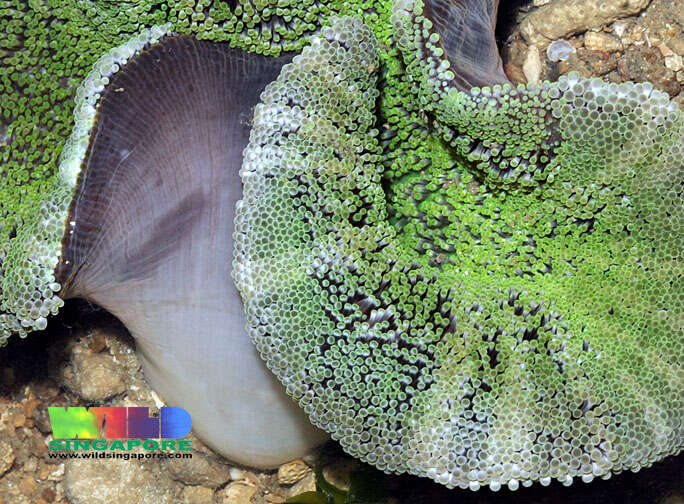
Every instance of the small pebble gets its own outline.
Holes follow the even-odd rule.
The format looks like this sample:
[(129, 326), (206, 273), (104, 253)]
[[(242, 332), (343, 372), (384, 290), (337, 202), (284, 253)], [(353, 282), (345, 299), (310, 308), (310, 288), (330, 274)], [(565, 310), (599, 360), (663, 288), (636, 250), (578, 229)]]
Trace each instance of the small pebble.
[(681, 55), (679, 56), (684, 56), (684, 38), (678, 38), (676, 37), (669, 40), (668, 41), (668, 46), (672, 49), (674, 53)]
[(101, 329), (94, 329), (90, 334), (88, 341), (88, 347), (94, 352), (100, 352), (106, 348), (106, 333)]
[(197, 451), (195, 451), (192, 458), (173, 458), (164, 460), (164, 468), (171, 478), (189, 485), (216, 488), (231, 480), (231, 468), (222, 460), (216, 456)]
[(51, 502), (55, 501), (56, 493), (54, 489), (50, 487), (45, 487), (41, 493), (41, 497), (47, 502)]
[(33, 418), (33, 413), (38, 403), (37, 399), (31, 394), (29, 399), (28, 399), (24, 405), (24, 414), (27, 419), (29, 419)]
[(0, 441), (0, 477), (11, 468), (14, 462), (15, 458), (14, 450), (10, 444), (4, 441)]
[(249, 503), (253, 495), (257, 492), (257, 488), (255, 486), (244, 481), (237, 481), (230, 484), (223, 490), (219, 494), (219, 498), (217, 502), (220, 504), (244, 504)]
[(594, 51), (616, 52), (622, 49), (622, 43), (617, 38), (607, 34), (599, 32), (590, 32), (585, 33), (584, 44), (587, 49)]
[(19, 483), (18, 487), (22, 494), (26, 496), (31, 496), (35, 492), (38, 487), (37, 483), (32, 476), (24, 476)]
[(230, 479), (235, 480), (239, 480), (244, 478), (244, 471), (240, 469), (235, 467), (230, 467), (229, 472)]
[(17, 415), (16, 415), (13, 421), (13, 424), (15, 428), (23, 427), (25, 423), (26, 418), (24, 414), (19, 414)]
[(349, 491), (350, 478), (351, 472), (359, 467), (359, 462), (353, 459), (345, 458), (333, 462), (323, 468), (323, 475), (327, 482), (340, 489), (345, 491)]
[(282, 485), (291, 485), (304, 478), (308, 473), (312, 472), (311, 468), (302, 460), (297, 460), (284, 464), (279, 467), (277, 475), (279, 484)]
[(667, 57), (672, 56), (675, 54), (665, 43), (661, 43), (657, 45), (657, 47), (663, 57)]
[(627, 30), (632, 24), (630, 21), (624, 20), (620, 20), (618, 21), (617, 21), (611, 26), (613, 30), (618, 37), (622, 38), (625, 33)]
[(266, 503), (267, 502), (271, 504), (281, 504), (285, 502), (285, 498), (275, 494), (269, 494), (265, 496)]
[(539, 53), (539, 51), (536, 46), (532, 45), (528, 49), (525, 61), (522, 69), (528, 83), (538, 84), (540, 81), (542, 67), (541, 66), (541, 59)]
[(183, 504), (204, 504), (209, 503), (213, 501), (214, 491), (210, 488), (199, 486), (186, 486), (183, 491)]
[(35, 472), (37, 468), (37, 459), (34, 457), (30, 457), (24, 464), (22, 468), (24, 472), (31, 473)]
[(518, 84), (523, 83), (523, 85), (526, 81), (525, 76), (521, 68), (509, 62), (504, 65), (504, 71), (506, 75), (513, 84)]
[(562, 39), (559, 39), (552, 42), (547, 48), (547, 55), (550, 61), (566, 61), (570, 56), (576, 52), (575, 48), (566, 40)]
[(646, 35), (646, 31), (642, 26), (637, 26), (631, 31), (630, 35), (632, 43), (638, 46), (645, 44)]
[(53, 481), (61, 481), (64, 479), (65, 469), (65, 465), (64, 463), (60, 463), (55, 470), (50, 473), (47, 478), (48, 480)]
[(293, 485), (289, 490), (289, 497), (295, 496), (303, 493), (316, 490), (316, 486), (315, 477), (312, 471), (302, 479)]
[(665, 66), (672, 71), (677, 72), (684, 68), (684, 65), (682, 56), (674, 54), (665, 58)]

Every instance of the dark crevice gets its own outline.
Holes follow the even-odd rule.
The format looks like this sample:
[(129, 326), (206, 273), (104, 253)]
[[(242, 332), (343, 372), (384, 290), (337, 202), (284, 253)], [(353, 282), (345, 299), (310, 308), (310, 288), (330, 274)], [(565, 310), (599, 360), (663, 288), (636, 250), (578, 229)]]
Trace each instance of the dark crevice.
[(522, 12), (527, 12), (532, 3), (532, 0), (506, 0), (499, 2), (499, 7), (497, 15), (497, 21), (495, 35), (498, 47), (501, 50), (505, 42), (512, 34), (519, 25), (518, 14)]

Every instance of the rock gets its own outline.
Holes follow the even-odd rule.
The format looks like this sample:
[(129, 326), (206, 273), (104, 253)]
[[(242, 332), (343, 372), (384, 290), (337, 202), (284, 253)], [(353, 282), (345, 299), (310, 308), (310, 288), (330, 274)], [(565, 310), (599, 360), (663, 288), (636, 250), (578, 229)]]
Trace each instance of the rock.
[(101, 351), (106, 348), (106, 332), (100, 328), (97, 328), (90, 332), (88, 339), (88, 345), (91, 350), (96, 353)]
[(57, 358), (58, 362), (53, 369), (54, 377), (58, 384), (63, 385), (84, 399), (96, 402), (101, 402), (115, 395), (123, 393), (126, 389), (124, 378), (124, 371), (111, 355), (104, 353), (95, 353), (84, 343), (79, 341), (69, 342), (63, 351), (57, 351)]
[(312, 472), (312, 469), (302, 460), (294, 460), (296, 461), (289, 462), (280, 466), (277, 474), (279, 485), (291, 485), (301, 480), (308, 474)]
[(666, 44), (661, 42), (656, 46), (660, 52), (663, 57), (667, 57), (672, 56), (675, 54)]
[(617, 1), (595, 0), (556, 0), (530, 13), (521, 23), (520, 31), (527, 42), (543, 49), (553, 40), (565, 37), (580, 32), (601, 27), (619, 19), (636, 14), (648, 6), (651, 0), (627, 0)]
[(281, 496), (273, 494), (267, 494), (264, 498), (265, 501), (270, 504), (281, 504), (285, 502), (285, 498)]
[(28, 473), (32, 473), (36, 471), (37, 467), (37, 459), (34, 457), (30, 457), (24, 464), (22, 468), (23, 471)]
[(603, 33), (590, 31), (585, 34), (584, 41), (584, 46), (591, 51), (596, 51), (613, 52), (622, 50), (623, 46), (619, 39), (610, 35)]
[(673, 71), (677, 72), (684, 67), (683, 62), (683, 57), (677, 54), (673, 54), (673, 55), (665, 57), (665, 67)]
[(72, 459), (67, 462), (65, 477), (63, 483), (66, 495), (71, 504), (107, 504), (124, 501), (128, 504), (173, 504), (178, 502), (178, 493), (179, 487), (159, 469), (158, 461), (151, 460), (158, 464), (146, 463), (138, 460), (98, 459)]
[(625, 55), (618, 63), (618, 69), (623, 79), (636, 82), (642, 82), (647, 81), (652, 83), (656, 89), (660, 90), (668, 94), (672, 97), (676, 96), (681, 90), (681, 85), (676, 77), (676, 72), (666, 67), (659, 50), (654, 47), (644, 46), (631, 46), (625, 51)]
[(51, 432), (52, 428), (49, 420), (49, 416), (47, 407), (37, 409), (34, 413), (33, 418), (36, 426), (42, 434), (47, 434)]
[(46, 480), (59, 482), (63, 480), (65, 475), (66, 469), (66, 468), (64, 463), (60, 463), (56, 468), (57, 469), (53, 470), (48, 476)]
[(215, 489), (231, 479), (231, 467), (216, 456), (194, 450), (192, 458), (174, 458), (164, 459), (163, 463), (164, 469), (172, 479), (182, 482), (189, 485), (209, 487)]
[(622, 39), (628, 29), (633, 26), (632, 22), (628, 20), (619, 20), (612, 24), (611, 27), (612, 31), (620, 38)]
[[(680, 93), (680, 94), (672, 100), (675, 102), (683, 111), (684, 109), (684, 93)], [(680, 73), (684, 73), (684, 72), (678, 72)], [(681, 80), (684, 81), (684, 79)]]
[(73, 361), (78, 370), (76, 378), (77, 387), (74, 391), (80, 395), (84, 399), (92, 401), (102, 401), (115, 395), (123, 393), (126, 389), (121, 368), (116, 364), (111, 356), (103, 354), (90, 354), (84, 353), (77, 356)]
[(41, 498), (45, 500), (47, 502), (52, 502), (55, 500), (56, 494), (55, 490), (50, 487), (46, 487), (42, 490), (41, 494)]
[(525, 84), (526, 80), (525, 76), (521, 68), (511, 63), (506, 63), (504, 66), (504, 72), (508, 78), (512, 83), (516, 85), (521, 83)]
[(289, 490), (288, 497), (292, 497), (299, 494), (316, 490), (315, 476), (313, 472), (309, 472), (308, 474), (304, 476), (301, 480), (294, 484)]
[(359, 467), (360, 463), (354, 459), (346, 458), (337, 460), (323, 468), (323, 475), (327, 482), (340, 489), (345, 491), (349, 491), (350, 477), (350, 473)]
[(230, 483), (225, 489), (218, 493), (218, 504), (245, 504), (249, 503), (252, 497), (257, 491), (257, 487), (252, 484), (245, 481), (238, 481)]
[(32, 419), (35, 409), (39, 403), (35, 396), (34, 396), (32, 392), (27, 393), (28, 398), (24, 404), (24, 416), (28, 419)]
[(528, 49), (526, 58), (522, 68), (523, 72), (528, 83), (539, 84), (542, 69), (539, 51), (536, 46), (532, 45)]
[(662, 500), (660, 504), (684, 504), (684, 496), (680, 495), (671, 495)]
[(313, 468), (320, 455), (321, 447), (318, 447), (313, 449), (309, 452), (303, 455), (302, 455), (301, 459), (308, 465)]
[(515, 65), (521, 67), (524, 62), (528, 46), (519, 37), (515, 37), (502, 48), (502, 57), (504, 61)]
[(15, 458), (14, 450), (10, 444), (4, 441), (0, 441), (0, 476), (6, 473), (12, 466), (14, 462)]
[(115, 328), (111, 328), (106, 331), (105, 336), (106, 345), (109, 349), (109, 353), (115, 358), (126, 371), (128, 375), (133, 375), (141, 369), (141, 364), (136, 354), (134, 343), (130, 335)]
[(620, 53), (610, 53), (603, 51), (592, 51), (584, 47), (577, 50), (577, 57), (581, 60), (588, 72), (590, 72), (591, 76), (602, 76), (616, 69), (620, 58)]
[(245, 477), (245, 473), (242, 469), (235, 467), (231, 467), (229, 471), (230, 477), (230, 479), (235, 480), (240, 480), (244, 478)]
[(22, 494), (26, 496), (30, 496), (37, 490), (38, 486), (37, 482), (35, 480), (32, 476), (27, 475), (22, 478), (19, 483), (18, 487)]
[(644, 45), (646, 42), (647, 33), (645, 29), (641, 26), (635, 26), (629, 34), (629, 39), (631, 43), (638, 46)]
[(672, 38), (672, 39), (668, 41), (668, 46), (672, 48), (673, 51), (681, 56), (684, 56), (684, 38)]
[(210, 488), (199, 486), (186, 486), (183, 491), (183, 504), (205, 504), (213, 502), (214, 490)]

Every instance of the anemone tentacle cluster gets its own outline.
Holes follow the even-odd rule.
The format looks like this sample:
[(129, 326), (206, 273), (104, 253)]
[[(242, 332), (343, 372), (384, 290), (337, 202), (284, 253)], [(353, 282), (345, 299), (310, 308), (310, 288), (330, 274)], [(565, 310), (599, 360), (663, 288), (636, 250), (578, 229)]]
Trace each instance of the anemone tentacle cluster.
[[(56, 2), (37, 3), (23, 0), (0, 1), (0, 32), (6, 34), (0, 42), (0, 145), (4, 177), (0, 177), (0, 258), (6, 271), (11, 263), (13, 272), (0, 276), (0, 345), (13, 333), (26, 337), (27, 331), (44, 329), (44, 318), (64, 303), (54, 291), (60, 289), (52, 272), (57, 264), (63, 231), (55, 227), (44, 237), (42, 250), (27, 260), (24, 244), (10, 244), (21, 228), (30, 226), (35, 207), (45, 200), (52, 201), (65, 192), (73, 192), (86, 152), (98, 102), (110, 76), (117, 72), (129, 59), (167, 34), (173, 33), (226, 43), (247, 51), (276, 56), (282, 52), (299, 50), (313, 31), (331, 15), (346, 7), (353, 8), (357, 2), (319, 1), (293, 2), (275, 7), (267, 2), (239, 0), (232, 10), (227, 2), (196, 1)], [(52, 216), (57, 221), (65, 221), (67, 208), (60, 204), (61, 214)], [(25, 251), (12, 253), (9, 248)]]
[[(552, 84), (515, 88), (510, 85), (445, 93), (443, 107), (455, 152), (435, 147), (429, 165), (393, 178), (383, 177), (377, 131), (370, 115), (376, 106), (373, 70), (378, 68), (377, 54), (364, 52), (374, 39), (369, 29), (349, 28), (345, 19), (316, 38), (267, 90), (257, 110), (243, 167), (244, 198), (237, 213), (235, 280), (243, 295), (250, 332), (263, 357), (315, 424), (332, 434), (350, 453), (389, 472), (413, 472), (452, 487), (510, 486), (580, 477), (585, 480), (641, 465), (679, 449), (682, 404), (677, 397), (682, 350), (677, 281), (659, 284), (658, 278), (678, 279), (682, 235), (668, 236), (669, 215), (681, 214), (680, 195), (669, 184), (681, 178), (682, 116), (666, 96), (645, 85), (613, 85), (572, 75)], [(637, 286), (658, 285), (659, 299), (634, 297)], [(643, 365), (619, 366), (626, 354), (638, 348)], [(662, 224), (650, 221), (658, 211)], [(635, 412), (650, 411), (645, 419)]]
[(109, 79), (126, 61), (146, 47), (158, 41), (169, 29), (168, 25), (143, 30), (140, 34), (108, 52), (98, 60), (78, 87), (74, 100), (73, 129), (62, 149), (58, 164), (57, 175), (41, 199), (38, 212), (26, 217), (15, 239), (9, 242), (3, 266), (8, 275), (0, 275), (2, 298), (0, 306), (0, 343), (13, 333), (26, 336), (28, 331), (46, 329), (48, 315), (55, 315), (64, 302), (57, 294), (61, 289), (60, 283), (56, 281), (55, 270), (61, 255), (62, 237), (67, 229), (71, 232), (72, 224), (65, 225), (68, 219), (68, 211), (77, 180), (90, 140), (90, 133), (95, 120), (97, 102)]
[[(43, 9), (9, 1), (0, 18), (11, 35), (2, 63), (22, 69), (15, 78), (0, 74), (9, 105), (0, 119), (11, 148), (4, 151), (0, 215), (0, 337), (45, 326), (45, 318), (62, 304), (53, 271), (65, 231), (69, 233), (68, 204), (88, 150), (99, 99), (113, 72), (165, 35), (190, 35), (273, 56), (285, 51), (301, 51), (260, 96), (240, 172), (244, 189), (235, 211), (233, 278), (243, 300), (247, 331), (266, 364), (317, 427), (329, 432), (351, 454), (387, 472), (418, 474), (450, 487), (475, 489), (592, 479), (643, 467), (681, 450), (683, 439), (684, 304), (682, 298), (684, 113), (651, 84), (612, 84), (571, 74), (541, 85), (511, 86), (503, 75), (493, 36), (496, 0), (401, 0), (377, 2), (188, 2), (167, 2), (162, 9), (140, 1), (131, 12), (146, 14), (139, 26), (125, 12), (114, 17), (107, 2), (97, 2), (77, 31), (67, 20), (82, 4)], [(44, 34), (52, 18), (57, 39), (64, 47), (49, 44)], [(37, 63), (53, 53), (59, 62), (41, 74)], [(84, 50), (75, 63), (69, 40)], [(73, 101), (70, 93), (77, 81), (83, 82)], [(30, 13), (24, 27), (16, 13)], [(41, 204), (37, 218), (30, 205)]]

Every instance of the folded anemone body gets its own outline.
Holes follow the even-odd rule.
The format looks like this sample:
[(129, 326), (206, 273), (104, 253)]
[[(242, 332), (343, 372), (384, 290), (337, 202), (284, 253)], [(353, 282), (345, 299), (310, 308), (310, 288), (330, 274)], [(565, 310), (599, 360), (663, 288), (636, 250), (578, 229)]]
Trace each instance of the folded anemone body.
[(299, 455), (329, 434), (353, 455), (388, 472), (419, 474), (450, 487), (472, 488), (606, 478), (625, 469), (637, 470), (680, 450), (682, 443), (682, 197), (684, 117), (678, 107), (648, 84), (610, 84), (573, 75), (543, 85), (511, 86), (503, 73), (493, 37), (497, 1), (396, 0), (392, 2), (315, 2), (305, 7), (271, 7), (249, 2), (169, 2), (159, 9), (140, 1), (113, 13), (109, 2), (93, 2), (86, 12), (78, 1), (52, 8), (27, 4), (5, 10), (0, 19), (11, 35), (4, 51), (6, 107), (0, 119), (6, 147), (0, 190), (0, 338), (43, 328), (67, 297), (89, 298), (118, 316), (134, 335), (147, 380), (170, 402), (187, 408), (199, 435), (227, 457), (249, 465), (270, 466)]

